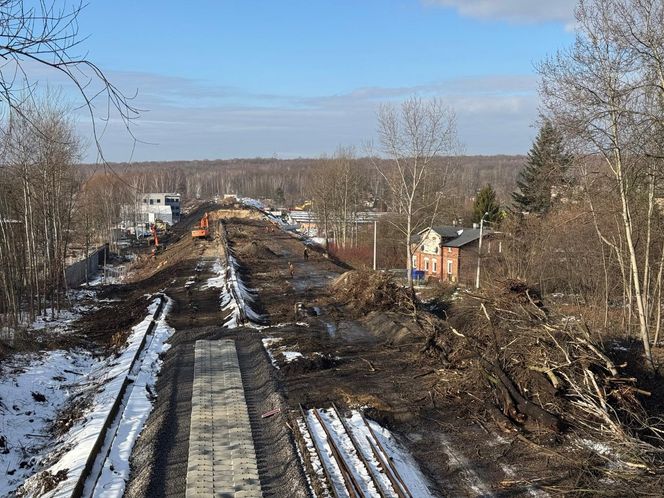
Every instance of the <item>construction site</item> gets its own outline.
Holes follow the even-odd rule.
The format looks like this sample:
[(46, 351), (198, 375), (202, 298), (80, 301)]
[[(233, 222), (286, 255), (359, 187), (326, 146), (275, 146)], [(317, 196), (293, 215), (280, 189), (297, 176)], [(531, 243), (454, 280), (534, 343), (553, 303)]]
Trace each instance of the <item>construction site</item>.
[[(544, 496), (579, 494), (661, 496), (662, 462), (661, 389), (625, 345), (606, 336), (601, 343), (582, 323), (549, 311), (536, 292), (517, 282), (505, 282), (486, 292), (456, 291), (422, 295), (415, 309), (406, 290), (387, 274), (350, 268), (302, 235), (283, 229), (278, 220), (250, 204), (223, 207), (204, 202), (177, 223), (168, 237), (136, 258), (123, 282), (78, 292), (79, 315), (51, 330), (46, 322), (34, 351), (11, 356), (2, 364), (1, 408), (18, 416), (2, 423), (0, 438), (7, 481), (1, 494), (15, 496), (83, 496), (180, 497), (239, 496), (310, 497)], [(30, 405), (53, 405), (48, 417)]]
[(664, 0), (415, 0), (356, 2), (90, 2), (4, 0), (0, 6), (0, 498), (197, 498), (664, 497)]

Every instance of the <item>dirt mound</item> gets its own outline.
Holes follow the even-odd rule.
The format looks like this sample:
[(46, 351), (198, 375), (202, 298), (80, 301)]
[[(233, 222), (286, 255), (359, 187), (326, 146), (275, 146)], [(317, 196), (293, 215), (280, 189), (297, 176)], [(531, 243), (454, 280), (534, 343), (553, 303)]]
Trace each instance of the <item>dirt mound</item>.
[(112, 303), (112, 306), (105, 306), (93, 312), (84, 315), (74, 324), (77, 335), (83, 336), (105, 348), (114, 350), (124, 345), (126, 339), (131, 332), (131, 328), (145, 318), (150, 303), (144, 296), (135, 294), (126, 296), (121, 300)]
[(411, 318), (392, 312), (373, 311), (361, 319), (362, 323), (366, 325), (367, 329), (379, 338), (385, 340), (388, 345), (402, 345), (421, 340), (422, 333)]
[(339, 361), (331, 355), (315, 354), (309, 357), (301, 357), (282, 366), (281, 369), (285, 375), (289, 375), (302, 374), (314, 371), (324, 370), (332, 368), (338, 365)]
[(256, 241), (251, 241), (251, 242), (240, 244), (234, 248), (236, 253), (240, 258), (263, 259), (269, 259), (278, 256), (268, 246)]
[(383, 311), (406, 308), (410, 301), (406, 290), (395, 283), (391, 275), (384, 273), (365, 270), (352, 270), (341, 275), (331, 283), (331, 289), (336, 298), (347, 305), (350, 310), (358, 315), (373, 311)]

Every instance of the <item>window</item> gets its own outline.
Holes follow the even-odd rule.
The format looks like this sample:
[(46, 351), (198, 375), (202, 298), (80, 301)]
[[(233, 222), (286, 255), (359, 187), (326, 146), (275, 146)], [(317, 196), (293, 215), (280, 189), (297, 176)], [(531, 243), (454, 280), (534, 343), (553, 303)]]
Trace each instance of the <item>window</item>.
[(430, 259), (426, 258), (424, 260), (424, 269), (425, 271), (429, 271), (429, 260)]
[(412, 257), (412, 265), (413, 269), (417, 269), (417, 257), (418, 256), (414, 255)]
[(433, 260), (432, 263), (432, 273), (437, 273), (437, 260)]
[(157, 203), (161, 203), (161, 199), (157, 199), (156, 201)]
[(448, 275), (451, 275), (453, 272), (453, 261), (451, 260), (447, 260), (447, 271)]
[(153, 199), (150, 199), (149, 202), (150, 205), (153, 205), (154, 203)]
[(450, 247), (446, 248), (448, 249), (448, 253), (451, 253), (452, 252), (452, 248)]

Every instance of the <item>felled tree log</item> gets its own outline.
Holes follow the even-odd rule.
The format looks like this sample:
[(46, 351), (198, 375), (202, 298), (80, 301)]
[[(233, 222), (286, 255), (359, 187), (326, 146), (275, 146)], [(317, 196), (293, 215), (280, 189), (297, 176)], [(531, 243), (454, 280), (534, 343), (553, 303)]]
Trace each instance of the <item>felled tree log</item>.
[[(548, 429), (558, 433), (562, 432), (562, 424), (559, 418), (533, 403), (523, 397), (503, 370), (497, 365), (483, 358), (479, 358), (484, 369), (500, 382), (497, 386), (502, 392), (504, 401), (509, 412), (513, 412), (514, 407), (519, 414), (520, 414)], [(514, 413), (508, 413), (512, 418), (516, 418)]]

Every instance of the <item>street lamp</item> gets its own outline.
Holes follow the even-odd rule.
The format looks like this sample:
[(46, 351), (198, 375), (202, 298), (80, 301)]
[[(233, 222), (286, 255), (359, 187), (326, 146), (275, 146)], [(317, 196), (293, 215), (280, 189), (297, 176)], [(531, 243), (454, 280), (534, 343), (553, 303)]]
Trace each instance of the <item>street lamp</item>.
[(485, 212), (480, 221), (480, 227), (479, 240), (478, 249), (477, 268), (476, 279), (475, 286), (478, 290), (480, 286), (480, 274), (481, 258), (481, 254), (483, 234), (483, 226), (485, 218), (490, 213)]

